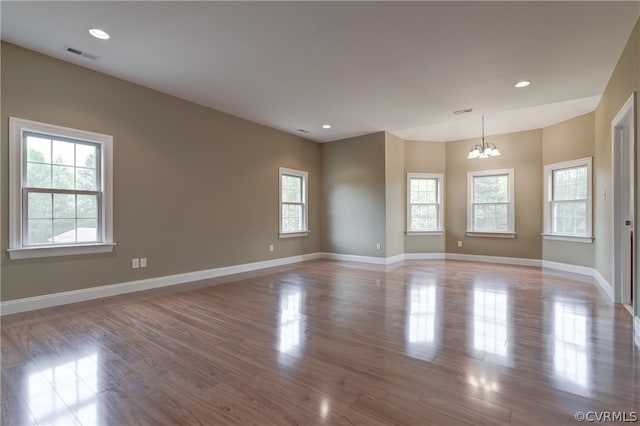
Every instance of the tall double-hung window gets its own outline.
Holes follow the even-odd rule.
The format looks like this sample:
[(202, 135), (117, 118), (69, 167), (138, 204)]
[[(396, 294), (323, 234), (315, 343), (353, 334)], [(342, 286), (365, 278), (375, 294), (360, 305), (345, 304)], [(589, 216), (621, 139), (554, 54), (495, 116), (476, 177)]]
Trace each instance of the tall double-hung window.
[(592, 157), (576, 160), (546, 165), (544, 169), (545, 177), (544, 199), (545, 203), (544, 218), (544, 239), (557, 239), (580, 242), (592, 242)]
[(514, 169), (509, 169), (500, 170), (478, 171), (468, 173), (467, 194), (468, 198), (467, 205), (467, 236), (484, 236), (508, 238), (515, 238), (515, 207), (514, 184)]
[(443, 174), (419, 173), (407, 173), (407, 234), (411, 235), (432, 234), (442, 234), (444, 221), (443, 214), (442, 186)]
[(279, 234), (281, 238), (290, 237), (306, 236), (309, 232), (308, 225), (307, 192), (307, 184), (308, 174), (306, 171), (302, 171), (284, 168), (279, 168), (279, 183), (280, 195)]
[(10, 243), (9, 254), (12, 259), (106, 252), (113, 250), (112, 222), (112, 136), (105, 135), (10, 117), (10, 170), (9, 231)]

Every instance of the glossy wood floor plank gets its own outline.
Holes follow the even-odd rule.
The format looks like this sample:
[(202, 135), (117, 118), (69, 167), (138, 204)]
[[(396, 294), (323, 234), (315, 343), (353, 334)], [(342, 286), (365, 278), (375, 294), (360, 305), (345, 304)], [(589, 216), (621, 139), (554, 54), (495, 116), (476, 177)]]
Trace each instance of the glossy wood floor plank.
[(629, 415), (640, 412), (640, 352), (633, 344), (632, 317), (622, 308), (610, 303), (590, 278), (536, 268), (451, 261), (408, 261), (387, 267), (328, 261), (317, 261), (3, 317), (1, 328), (1, 408), (3, 425), (57, 424), (144, 425), (172, 424), (353, 425), (575, 424), (576, 411), (620, 411)]

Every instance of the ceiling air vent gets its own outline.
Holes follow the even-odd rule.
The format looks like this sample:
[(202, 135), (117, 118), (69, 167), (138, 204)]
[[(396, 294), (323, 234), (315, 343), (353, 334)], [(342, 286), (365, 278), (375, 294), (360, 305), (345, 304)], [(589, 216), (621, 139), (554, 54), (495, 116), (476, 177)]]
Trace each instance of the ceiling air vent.
[(307, 134), (311, 132), (310, 131), (305, 129), (297, 129), (298, 132)]
[(69, 46), (65, 46), (65, 50), (70, 53), (92, 60), (98, 60), (100, 56), (91, 53), (82, 51), (78, 49)]
[(473, 108), (467, 108), (459, 110), (453, 112), (453, 114), (457, 115), (469, 113), (473, 111)]

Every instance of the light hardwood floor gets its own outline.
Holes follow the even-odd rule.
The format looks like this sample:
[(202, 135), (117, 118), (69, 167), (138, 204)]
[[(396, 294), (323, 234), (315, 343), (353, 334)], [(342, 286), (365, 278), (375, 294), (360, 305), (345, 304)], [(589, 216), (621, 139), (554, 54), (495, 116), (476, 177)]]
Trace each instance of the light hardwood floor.
[(2, 425), (44, 424), (151, 424), (353, 425), (576, 424), (575, 412), (623, 412), (627, 419), (640, 415), (640, 351), (634, 347), (631, 316), (625, 309), (608, 301), (590, 278), (536, 268), (451, 261), (407, 261), (388, 268), (354, 263), (315, 261), (285, 267), (4, 317), (2, 321)]

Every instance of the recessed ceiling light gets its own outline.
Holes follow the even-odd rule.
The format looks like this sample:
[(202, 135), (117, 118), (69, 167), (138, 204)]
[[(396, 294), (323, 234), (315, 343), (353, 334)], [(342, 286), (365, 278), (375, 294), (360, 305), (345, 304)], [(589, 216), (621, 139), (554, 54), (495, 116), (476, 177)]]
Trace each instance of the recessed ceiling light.
[(323, 127), (321, 128), (326, 129), (330, 129), (332, 126), (329, 124), (325, 124), (321, 126)]
[(528, 86), (532, 83), (529, 81), (524, 80), (524, 81), (517, 82), (515, 85), (516, 88), (523, 88)]
[(100, 39), (105, 40), (110, 38), (110, 35), (106, 32), (105, 31), (100, 29), (94, 28), (95, 29), (90, 29), (89, 32), (93, 37)]

